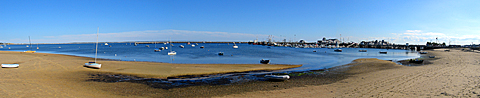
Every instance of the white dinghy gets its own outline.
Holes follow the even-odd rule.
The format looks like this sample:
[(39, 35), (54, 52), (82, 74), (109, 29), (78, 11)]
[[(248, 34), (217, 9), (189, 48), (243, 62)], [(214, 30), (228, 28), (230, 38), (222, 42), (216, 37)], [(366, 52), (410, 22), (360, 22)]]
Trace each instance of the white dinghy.
[(1, 64), (1, 67), (4, 68), (18, 68), (19, 66), (19, 64)]

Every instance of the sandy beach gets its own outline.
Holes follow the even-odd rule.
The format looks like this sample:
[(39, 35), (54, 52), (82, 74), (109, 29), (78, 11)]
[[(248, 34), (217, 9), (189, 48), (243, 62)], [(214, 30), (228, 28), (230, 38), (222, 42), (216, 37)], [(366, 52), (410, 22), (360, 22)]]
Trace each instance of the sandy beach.
[(155, 93), (161, 92), (165, 92), (165, 90), (153, 88), (142, 84), (125, 82), (115, 83), (110, 83), (90, 81), (95, 74), (117, 74), (141, 77), (146, 78), (158, 78), (160, 79), (182, 75), (196, 75), (237, 72), (260, 70), (277, 70), (298, 67), (302, 65), (276, 65), (254, 64), (171, 64), (165, 63), (143, 62), (116, 61), (106, 60), (97, 61), (103, 65), (101, 69), (94, 69), (83, 67), (84, 63), (89, 61), (93, 61), (93, 58), (71, 56), (55, 54), (37, 53), (27, 53), (7, 51), (0, 51), (0, 63), (4, 64), (15, 63), (20, 64), (20, 68), (4, 68), (0, 69), (0, 96), (3, 97), (118, 97), (145, 96), (145, 92), (151, 95), (150, 97), (155, 96)]
[[(0, 63), (20, 63), (20, 68), (5, 68), (1, 69), (0, 87), (1, 89), (0, 93), (2, 97), (228, 97), (312, 97), (329, 98), (338, 97), (342, 98), (373, 97), (478, 97), (480, 92), (480, 75), (476, 74), (480, 71), (479, 52), (463, 51), (459, 49), (451, 49), (451, 52), (446, 52), (442, 49), (428, 50), (428, 54), (424, 55), (426, 63), (413, 66), (400, 65), (394, 62), (369, 58), (358, 59), (349, 64), (328, 69), (326, 72), (320, 71), (317, 73), (300, 76), (294, 76), (289, 80), (281, 82), (261, 81), (255, 81), (244, 83), (236, 83), (228, 85), (209, 85), (182, 87), (168, 89), (156, 88), (154, 84), (150, 84), (146, 82), (108, 82), (88, 81), (92, 79), (98, 79), (98, 74), (117, 74), (144, 77), (164, 78), (179, 75), (204, 74), (208, 74), (243, 71), (248, 70), (274, 70), (295, 67), (299, 67), (294, 65), (228, 65), (236, 67), (226, 67), (222, 64), (171, 64), (147, 62), (108, 61), (104, 60), (98, 61), (106, 66), (99, 70), (82, 67), (83, 63), (90, 61), (92, 58), (69, 56), (53, 54), (8, 52), (0, 52)], [(129, 65), (146, 66), (143, 68), (135, 68)], [(436, 58), (428, 58), (429, 55), (436, 56)], [(119, 67), (107, 66), (108, 65), (118, 65)], [(196, 71), (197, 67), (204, 71)], [(152, 70), (153, 68), (158, 69), (162, 71)], [(177, 69), (183, 69), (188, 71), (182, 71)], [(168, 72), (161, 72), (168, 70), (172, 70)]]
[[(444, 49), (435, 49), (437, 50), (432, 50), (425, 56), (432, 55), (437, 57), (428, 61), (433, 63), (419, 66), (405, 66), (372, 59), (360, 60), (362, 59), (357, 60), (356, 63), (352, 63), (353, 67), (349, 67), (347, 71), (341, 71), (348, 75), (348, 78), (342, 80), (334, 83), (323, 85), (306, 85), (303, 87), (296, 87), (288, 89), (264, 91), (250, 92), (246, 93), (229, 95), (224, 97), (307, 97), (313, 97), (330, 98), (334, 97), (347, 98), (370, 97), (387, 97), (402, 98), (425, 97), (476, 97), (480, 96), (480, 85), (478, 84), (480, 81), (480, 75), (477, 73), (480, 72), (479, 59), (480, 55), (478, 52), (462, 51), (458, 49), (454, 49), (449, 52), (445, 52)], [(384, 64), (379, 64), (380, 62)]]

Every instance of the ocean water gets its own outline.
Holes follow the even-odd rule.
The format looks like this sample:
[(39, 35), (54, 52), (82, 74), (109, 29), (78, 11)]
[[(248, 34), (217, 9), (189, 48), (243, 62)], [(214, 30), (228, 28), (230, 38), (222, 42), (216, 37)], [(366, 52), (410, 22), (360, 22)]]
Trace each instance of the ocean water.
[[(199, 43), (194, 47), (185, 43), (173, 43), (174, 46), (170, 48), (168, 44), (139, 44), (135, 46), (131, 43), (111, 43), (107, 46), (103, 43), (99, 43), (98, 52), (98, 58), (110, 59), (128, 61), (139, 61), (160, 62), (173, 63), (196, 64), (259, 64), (260, 59), (269, 59), (271, 64), (302, 64), (303, 66), (299, 68), (291, 69), (295, 71), (314, 70), (332, 67), (347, 64), (356, 59), (361, 58), (376, 58), (386, 60), (401, 60), (419, 57), (420, 55), (415, 52), (411, 52), (407, 50), (389, 49), (351, 48), (341, 48), (344, 52), (334, 52), (334, 49), (320, 48), (302, 48), (280, 47), (267, 46), (243, 44), (236, 44), (240, 47), (237, 49), (233, 49), (233, 44), (221, 43)], [(49, 53), (71, 55), (87, 57), (94, 57), (95, 53), (95, 44), (44, 44), (36, 45), (36, 44), (31, 47), (27, 47), (26, 45), (8, 45), (0, 50), (5, 51), (24, 51), (32, 49), (33, 50), (42, 53)], [(154, 49), (157, 49), (161, 47), (168, 47), (169, 49), (158, 52), (154, 52)], [(170, 56), (166, 54), (170, 51), (176, 51), (177, 55)], [(384, 51), (389, 52), (386, 54), (379, 54), (380, 51)], [(358, 52), (358, 50), (367, 50), (367, 52)], [(219, 52), (224, 52), (223, 56), (218, 55)], [(184, 45), (186, 48), (180, 48), (179, 45)], [(203, 46), (206, 48), (199, 48)], [(146, 47), (147, 45), (151, 47)]]

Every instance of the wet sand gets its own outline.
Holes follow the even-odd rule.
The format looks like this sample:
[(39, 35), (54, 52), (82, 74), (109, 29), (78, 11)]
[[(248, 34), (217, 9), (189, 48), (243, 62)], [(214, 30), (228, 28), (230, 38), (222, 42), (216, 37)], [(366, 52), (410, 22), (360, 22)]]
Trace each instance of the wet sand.
[(0, 51), (0, 63), (4, 64), (11, 63), (15, 63), (20, 64), (19, 68), (0, 68), (0, 96), (3, 97), (143, 97), (155, 97), (159, 93), (167, 93), (171, 96), (175, 96), (180, 93), (171, 93), (172, 90), (157, 89), (141, 83), (119, 82), (114, 83), (90, 81), (97, 74), (118, 74), (149, 78), (162, 78), (173, 77), (181, 75), (188, 75), (209, 74), (235, 72), (251, 71), (256, 70), (275, 70), (299, 67), (302, 65), (275, 65), (253, 64), (176, 64), (145, 62), (138, 62), (118, 61), (100, 60), (96, 62), (103, 64), (101, 69), (94, 69), (83, 67), (83, 64), (89, 61), (93, 61), (93, 58), (71, 56), (55, 54), (35, 53), (27, 53), (7, 51)]
[(295, 87), (287, 89), (249, 92), (238, 94), (233, 94), (221, 97), (315, 97), (330, 98), (334, 97), (347, 98), (370, 97), (392, 97), (396, 98), (433, 97), (479, 97), (480, 95), (480, 68), (480, 56), (479, 52), (463, 51), (459, 49), (450, 49), (452, 52), (446, 52), (442, 49), (438, 49), (427, 51), (430, 53), (423, 55), (426, 56), (433, 55), (437, 57), (425, 59), (432, 64), (427, 64), (411, 66), (405, 66), (378, 60), (372, 59), (363, 60), (359, 59), (355, 62), (346, 66), (352, 66), (337, 71), (341, 73), (344, 73), (346, 78), (333, 83), (322, 85), (309, 85), (307, 84), (302, 87)]

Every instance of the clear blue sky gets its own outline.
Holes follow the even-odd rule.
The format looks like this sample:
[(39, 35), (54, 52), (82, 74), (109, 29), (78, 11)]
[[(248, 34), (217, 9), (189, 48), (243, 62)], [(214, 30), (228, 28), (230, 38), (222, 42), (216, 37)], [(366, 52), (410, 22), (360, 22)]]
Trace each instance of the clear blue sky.
[(345, 41), (378, 40), (387, 40), (397, 43), (423, 44), (438, 37), (439, 41), (454, 44), (480, 44), (480, 0), (475, 0), (1, 0), (0, 5), (0, 42), (23, 43), (28, 43), (28, 36), (31, 36), (34, 43), (41, 43), (90, 42), (95, 41), (95, 35), (98, 26), (100, 30), (100, 41), (141, 41), (164, 40), (217, 41), (247, 41), (256, 39), (263, 40), (269, 35), (275, 36), (275, 40), (280, 40), (284, 38), (288, 40), (294, 40), (304, 39), (308, 41), (315, 41), (324, 37), (329, 38), (339, 38), (341, 34)]

